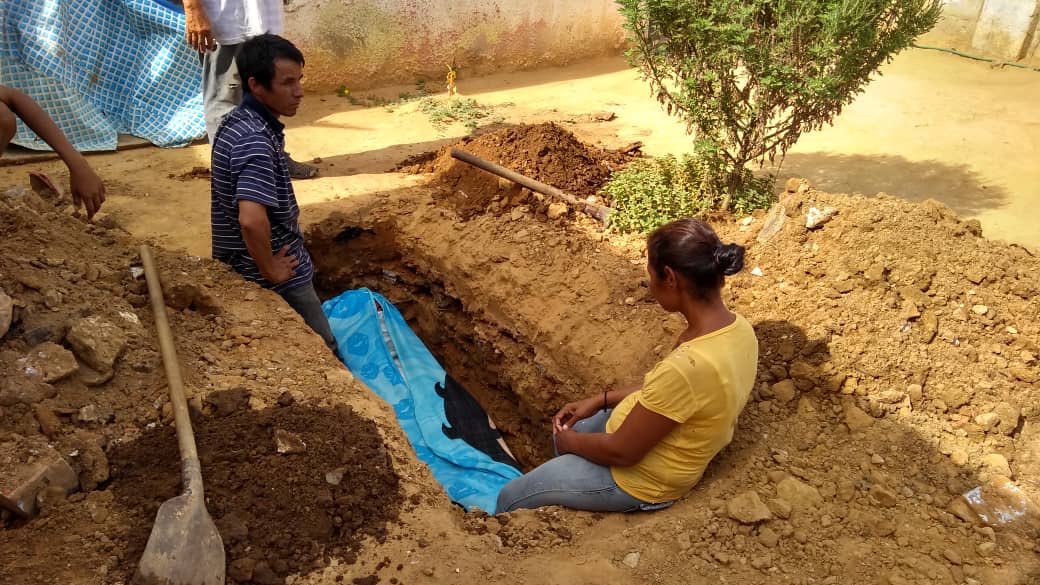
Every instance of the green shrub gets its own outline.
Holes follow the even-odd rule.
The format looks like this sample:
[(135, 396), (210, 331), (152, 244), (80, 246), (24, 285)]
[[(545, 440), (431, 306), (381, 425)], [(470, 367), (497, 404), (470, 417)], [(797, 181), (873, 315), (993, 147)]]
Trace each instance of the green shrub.
[[(624, 232), (648, 232), (663, 224), (676, 219), (693, 216), (721, 206), (727, 192), (726, 160), (711, 142), (699, 141), (693, 154), (685, 154), (680, 158), (670, 155), (658, 158), (638, 160), (612, 175), (602, 191), (613, 203), (611, 222), (614, 228)], [(755, 209), (768, 207), (772, 200), (772, 177), (755, 177), (745, 168), (741, 186), (731, 195), (730, 207), (738, 214), (747, 213)]]
[(802, 133), (815, 130), (828, 123), (860, 93), (879, 67), (935, 25), (940, 15), (942, 0), (618, 0), (632, 46), (628, 54), (650, 85), (653, 94), (671, 115), (676, 115), (697, 140), (707, 140), (719, 145), (719, 153), (724, 159), (726, 193), (719, 207), (733, 209), (749, 174), (746, 165), (781, 159)]

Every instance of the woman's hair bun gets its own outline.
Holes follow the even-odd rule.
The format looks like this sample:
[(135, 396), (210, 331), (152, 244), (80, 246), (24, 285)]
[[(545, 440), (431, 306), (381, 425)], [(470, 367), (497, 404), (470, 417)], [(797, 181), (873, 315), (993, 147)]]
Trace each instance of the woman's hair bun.
[(744, 267), (744, 260), (745, 250), (743, 246), (732, 243), (730, 244), (721, 244), (715, 249), (714, 256), (715, 261), (722, 274), (726, 276), (730, 276), (739, 272)]

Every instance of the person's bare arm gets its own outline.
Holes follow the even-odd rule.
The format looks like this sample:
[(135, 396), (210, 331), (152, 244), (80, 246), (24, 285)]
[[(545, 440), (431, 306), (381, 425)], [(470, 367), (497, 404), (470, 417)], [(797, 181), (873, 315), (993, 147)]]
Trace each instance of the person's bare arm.
[(186, 24), (185, 39), (190, 46), (200, 52), (216, 49), (216, 43), (213, 37), (211, 22), (203, 7), (200, 0), (184, 0), (183, 4)]
[(82, 202), (86, 208), (88, 217), (92, 217), (98, 211), (105, 200), (105, 187), (101, 180), (82, 155), (73, 146), (64, 134), (42, 108), (20, 90), (0, 85), (0, 100), (19, 118), (55, 151), (65, 163), (70, 173), (70, 184), (73, 200), (76, 205)]
[(300, 263), (295, 256), (288, 255), (288, 246), (284, 246), (277, 254), (272, 253), (271, 244), (271, 229), (266, 207), (253, 201), (243, 200), (239, 202), (239, 222), (244, 242), (251, 256), (264, 279), (273, 284), (279, 284), (292, 278), (295, 274), (294, 269)]
[(582, 433), (571, 430), (563, 430), (555, 435), (556, 447), (560, 454), (573, 453), (600, 465), (627, 467), (639, 463), (654, 446), (677, 426), (678, 422), (652, 411), (637, 403), (615, 433)]
[(642, 388), (642, 380), (622, 387), (595, 394), (587, 398), (569, 403), (563, 406), (553, 418), (553, 434), (570, 429), (574, 424), (592, 415), (599, 410), (614, 406), (620, 402), (629, 395)]

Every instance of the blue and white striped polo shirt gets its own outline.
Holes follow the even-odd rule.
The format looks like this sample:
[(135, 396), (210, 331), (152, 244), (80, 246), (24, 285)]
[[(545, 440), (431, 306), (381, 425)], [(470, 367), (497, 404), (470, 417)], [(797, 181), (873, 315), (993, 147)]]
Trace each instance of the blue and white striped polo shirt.
[[(241, 104), (224, 118), (216, 134), (212, 148), (211, 211), (212, 257), (228, 264), (245, 278), (280, 293), (309, 282), (313, 279), (314, 268), (299, 225), (299, 209), (289, 175), (287, 158), (284, 152), (284, 127), (272, 113), (251, 94), (246, 94)], [(275, 286), (263, 278), (244, 241), (238, 219), (238, 201), (252, 201), (266, 206), (271, 227), (272, 253), (276, 254), (283, 246), (288, 245), (290, 252), (299, 262), (292, 279)]]

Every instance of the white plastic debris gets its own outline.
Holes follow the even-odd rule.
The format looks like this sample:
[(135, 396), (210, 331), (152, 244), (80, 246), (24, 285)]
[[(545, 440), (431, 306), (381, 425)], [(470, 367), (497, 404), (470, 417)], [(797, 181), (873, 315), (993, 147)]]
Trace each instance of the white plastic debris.
[(761, 268), (756, 266), (751, 270), (751, 274), (755, 276), (760, 277), (764, 276), (764, 273)]

